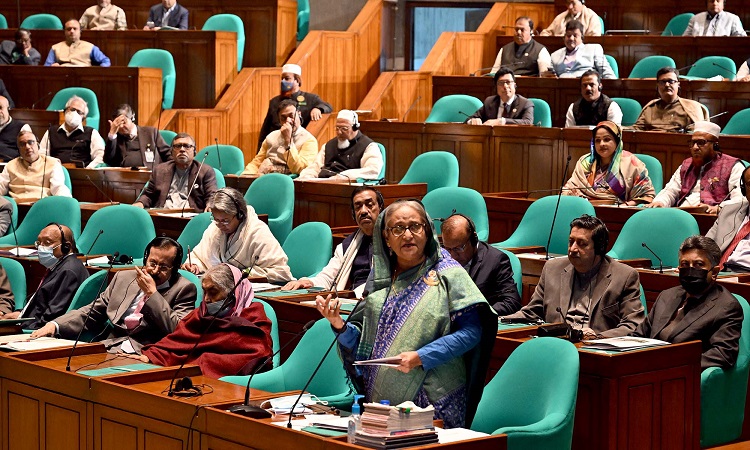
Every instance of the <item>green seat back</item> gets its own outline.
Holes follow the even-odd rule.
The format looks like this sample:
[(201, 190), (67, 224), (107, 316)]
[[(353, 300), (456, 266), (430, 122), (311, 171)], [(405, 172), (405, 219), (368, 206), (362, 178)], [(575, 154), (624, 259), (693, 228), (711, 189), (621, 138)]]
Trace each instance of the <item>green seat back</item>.
[[(555, 194), (537, 200), (532, 203), (522, 218), (518, 227), (508, 239), (492, 245), (498, 248), (509, 248), (527, 246), (546, 246), (550, 232), (553, 216), (558, 198)], [(553, 231), (549, 249), (550, 253), (567, 254), (568, 242), (570, 231), (570, 221), (584, 214), (595, 216), (595, 209), (588, 200), (579, 197), (563, 196), (560, 199), (560, 204)]]
[(628, 259), (645, 258), (650, 259), (654, 267), (659, 267), (659, 261), (649, 250), (642, 245), (643, 242), (662, 259), (664, 266), (678, 267), (678, 250), (683, 241), (690, 236), (700, 234), (699, 228), (696, 220), (691, 214), (676, 208), (652, 208), (639, 211), (634, 214), (625, 222), (619, 235), (608, 255), (618, 259)]
[(571, 449), (575, 410), (580, 368), (578, 351), (572, 343), (558, 338), (544, 337), (527, 341), (516, 348), (484, 390), (470, 429), (487, 433), (508, 435), (508, 449)]
[(204, 155), (208, 153), (204, 163), (218, 169), (225, 175), (240, 175), (244, 169), (245, 165), (244, 156), (241, 149), (232, 145), (220, 144), (207, 146), (200, 150), (195, 158), (198, 162), (203, 161)]
[(614, 56), (608, 55), (605, 54), (605, 57), (613, 71), (616, 78), (619, 78), (619, 66), (616, 59), (615, 60)]
[(67, 312), (79, 309), (91, 303), (96, 299), (98, 295), (106, 289), (108, 284), (107, 277), (107, 271), (103, 270), (99, 270), (90, 275), (78, 288), (67, 310)]
[(443, 187), (431, 191), (423, 198), (422, 202), (428, 214), (433, 220), (437, 232), (440, 233), (442, 223), (438, 218), (446, 218), (451, 215), (454, 210), (471, 218), (475, 225), (477, 234), (480, 241), (487, 241), (489, 234), (489, 223), (486, 203), (483, 196), (473, 189), (461, 187)]
[(307, 35), (309, 31), (309, 27), (310, 7), (309, 0), (297, 0), (297, 41), (299, 42), (303, 40)]
[(271, 322), (271, 327), (272, 349), (275, 354), (272, 361), (272, 367), (279, 367), (280, 363), (280, 354), (277, 353), (280, 347), (279, 334), (279, 326), (276, 314), (273, 308), (266, 302), (256, 298), (254, 301), (262, 304), (264, 308), (264, 312)]
[(98, 130), (100, 125), (100, 113), (97, 95), (91, 90), (84, 87), (69, 87), (62, 89), (55, 94), (47, 108), (48, 111), (57, 111), (64, 110), (66, 102), (74, 95), (81, 97), (87, 104), (89, 111), (86, 120), (86, 125)]
[(534, 106), (534, 125), (544, 127), (551, 127), (552, 125), (551, 109), (549, 104), (545, 100), (537, 98), (528, 98), (533, 102)]
[(72, 192), (72, 184), (70, 175), (68, 170), (65, 166), (61, 166), (64, 176), (64, 183), (68, 189)]
[(703, 370), (701, 374), (701, 448), (710, 447), (726, 443), (738, 439), (742, 432), (750, 366), (750, 306), (744, 298), (734, 293), (743, 310), (743, 320), (737, 361), (734, 367), (727, 369), (712, 367)]
[(171, 109), (173, 105), (176, 79), (176, 71), (173, 57), (167, 50), (159, 49), (140, 49), (131, 58), (127, 67), (148, 67), (162, 69), (163, 100), (162, 103), (162, 109)]
[(661, 162), (656, 158), (650, 155), (642, 154), (636, 154), (636, 157), (644, 163), (648, 171), (649, 178), (651, 179), (656, 195), (662, 190), (664, 185), (663, 178), (663, 170)]
[(682, 13), (684, 14), (679, 14), (671, 18), (667, 25), (662, 33), (662, 36), (682, 36), (689, 24), (690, 20), (694, 15), (693, 13)]
[(183, 248), (183, 263), (187, 260), (188, 252), (188, 247), (192, 250), (198, 245), (204, 233), (211, 223), (211, 213), (205, 212), (197, 215), (191, 218), (182, 231), (177, 240)]
[(213, 168), (215, 174), (217, 189), (220, 189), (226, 187), (226, 183), (224, 175), (217, 168)]
[[(16, 230), (16, 237), (19, 245), (33, 245), (37, 239), (39, 232), (49, 224), (54, 222), (68, 226), (77, 240), (81, 233), (81, 215), (79, 203), (75, 198), (56, 196), (49, 196), (37, 201), (32, 205), (25, 217)], [(0, 246), (11, 246), (16, 245), (12, 233), (0, 238)], [(79, 251), (81, 248), (80, 243), (78, 243)]]
[(459, 183), (459, 167), (457, 158), (451, 153), (443, 151), (430, 151), (419, 155), (413, 160), (407, 172), (398, 184), (419, 183), (427, 183), (427, 192), (442, 187), (457, 187)]
[[(110, 255), (118, 252), (122, 255), (128, 255), (134, 258), (141, 258), (148, 243), (156, 237), (154, 225), (149, 213), (143, 209), (132, 205), (120, 204), (106, 207), (94, 212), (88, 221), (78, 241), (78, 248), (85, 252), (90, 249), (90, 254), (106, 254)], [(102, 237), (94, 242), (100, 230), (103, 230)]]
[(656, 74), (661, 68), (668, 67), (676, 68), (676, 64), (672, 58), (668, 56), (656, 55), (648, 56), (638, 61), (634, 66), (628, 78), (656, 78)]
[(445, 96), (441, 98), (434, 104), (430, 113), (425, 121), (426, 123), (443, 122), (465, 122), (467, 117), (463, 114), (471, 115), (483, 105), (482, 101), (473, 96), (458, 94)]
[(176, 132), (169, 130), (159, 130), (159, 132), (165, 143), (171, 146), (173, 140), (177, 134)]
[(178, 269), (179, 274), (192, 283), (193, 283), (196, 288), (197, 292), (195, 304), (195, 308), (199, 307), (203, 299), (203, 292), (201, 280), (198, 276), (188, 271), (182, 269)]
[(8, 23), (6, 17), (2, 14), (0, 14), (0, 29), (7, 29), (8, 27)]
[(383, 164), (380, 172), (378, 176), (378, 179), (384, 179), (386, 176), (386, 150), (383, 144), (379, 143), (377, 143), (381, 153)]
[(244, 56), (245, 42), (245, 29), (244, 24), (241, 18), (234, 14), (217, 14), (208, 18), (208, 19), (204, 24), (202, 29), (208, 31), (226, 31), (235, 32), (237, 35), (237, 67), (238, 73), (241, 69)]
[(722, 134), (733, 135), (750, 135), (750, 107), (736, 112), (730, 119), (722, 131)]
[(507, 255), (510, 261), (513, 274), (513, 279), (516, 284), (517, 289), (519, 294), (523, 293), (522, 292), (522, 268), (521, 263), (518, 257), (514, 254), (504, 249), (499, 250)]
[(288, 258), (288, 264), (292, 274), (295, 278), (310, 277), (317, 275), (328, 263), (332, 254), (333, 242), (331, 229), (327, 224), (320, 222), (306, 222), (293, 229), (287, 237), (282, 247)]
[(15, 309), (19, 310), (23, 308), (25, 304), (27, 295), (26, 277), (24, 269), (20, 262), (10, 258), (0, 257), (0, 265), (5, 270), (15, 301)]
[(63, 30), (63, 23), (57, 16), (50, 14), (35, 14), (26, 17), (21, 23), (20, 28), (33, 29)]
[(10, 226), (5, 234), (9, 234), (13, 232), (13, 229), (17, 228), (18, 224), (18, 206), (15, 200), (11, 197), (6, 195), (7, 196), (3, 196), (11, 205), (12, 211), (11, 218), (11, 222), (12, 228)]
[(260, 177), (251, 184), (244, 197), (248, 204), (252, 206), (257, 214), (268, 214), (268, 227), (279, 243), (284, 243), (292, 229), (294, 206), (294, 183), (291, 178), (285, 175), (271, 172)]
[(622, 120), (622, 126), (630, 126), (634, 124), (639, 116), (642, 109), (642, 107), (638, 101), (633, 99), (628, 98), (616, 97), (612, 97), (611, 100), (617, 103), (620, 107), (622, 111), (623, 115)]
[[(326, 319), (320, 319), (304, 334), (287, 360), (276, 368), (266, 372), (255, 374), (250, 387), (271, 392), (282, 392), (302, 389), (312, 374), (320, 359), (325, 354), (334, 338), (334, 334), (329, 323)], [(320, 369), (309, 385), (308, 391), (323, 400), (328, 400), (328, 406), (340, 408), (349, 408), (353, 400), (353, 391), (336, 348), (333, 348), (326, 356)], [(249, 376), (228, 376), (220, 380), (245, 386)]]
[(736, 74), (737, 70), (736, 65), (732, 59), (724, 56), (706, 56), (696, 61), (694, 66), (690, 68), (687, 74), (687, 78), (708, 78), (719, 75), (732, 81), (736, 78)]

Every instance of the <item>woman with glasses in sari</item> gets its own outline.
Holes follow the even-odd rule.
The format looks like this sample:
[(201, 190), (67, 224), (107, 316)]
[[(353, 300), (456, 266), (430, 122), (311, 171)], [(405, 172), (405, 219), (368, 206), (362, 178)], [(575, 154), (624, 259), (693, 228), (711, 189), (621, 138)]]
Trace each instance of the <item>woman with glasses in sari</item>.
[(656, 194), (645, 164), (634, 155), (623, 149), (621, 128), (612, 121), (602, 121), (592, 131), (592, 142), (591, 153), (583, 156), (577, 162), (572, 175), (565, 185), (563, 193), (567, 195), (572, 195), (585, 197), (591, 200), (603, 200), (618, 204), (625, 204), (632, 206), (651, 202)]
[(294, 279), (287, 264), (288, 258), (266, 224), (259, 219), (252, 206), (248, 205), (240, 192), (231, 188), (222, 188), (217, 191), (209, 203), (209, 207), (212, 215), (212, 222), (204, 233), (200, 242), (189, 255), (187, 261), (182, 268), (196, 274), (201, 274), (212, 267), (222, 263), (228, 263), (242, 270), (250, 269), (250, 276), (267, 277), (269, 282), (285, 283)]
[[(497, 328), (496, 315), (462, 266), (440, 248), (432, 222), (419, 201), (408, 200), (392, 203), (377, 219), (373, 236), (373, 268), (365, 290), (370, 293), (352, 314), (351, 321), (346, 325), (340, 314), (340, 305), (337, 299), (317, 297), (316, 305), (321, 314), (329, 320), (338, 337), (339, 346), (349, 373), (359, 392), (364, 394), (367, 401), (389, 400), (393, 405), (410, 400), (423, 407), (434, 405), (436, 418), (442, 419), (448, 428), (470, 425), (483, 386), (489, 355)], [(397, 367), (370, 365), (353, 368), (352, 362), (393, 356), (399, 362)]]

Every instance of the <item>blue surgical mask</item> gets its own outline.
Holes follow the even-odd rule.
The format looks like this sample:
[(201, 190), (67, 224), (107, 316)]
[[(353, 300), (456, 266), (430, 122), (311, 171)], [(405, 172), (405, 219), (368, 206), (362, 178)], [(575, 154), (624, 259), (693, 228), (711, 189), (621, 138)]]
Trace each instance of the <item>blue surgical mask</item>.
[(232, 309), (232, 304), (225, 305), (226, 307), (222, 310), (221, 308), (224, 303), (223, 299), (222, 301), (218, 301), (210, 303), (206, 305), (206, 316), (216, 316), (218, 313), (218, 317), (224, 317), (231, 313)]
[(293, 90), (294, 88), (294, 82), (292, 81), (281, 80), (281, 91), (282, 93), (286, 93)]
[(58, 258), (53, 255), (54, 247), (39, 246), (37, 249), (37, 255), (40, 263), (46, 267), (51, 268), (58, 262)]

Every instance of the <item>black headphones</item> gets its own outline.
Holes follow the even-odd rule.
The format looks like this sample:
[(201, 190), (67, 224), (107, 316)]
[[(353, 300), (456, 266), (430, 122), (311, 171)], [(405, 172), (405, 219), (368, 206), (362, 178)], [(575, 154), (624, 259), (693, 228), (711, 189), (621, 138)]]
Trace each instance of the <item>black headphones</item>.
[(457, 216), (463, 217), (468, 223), (468, 229), (470, 242), (475, 248), (479, 241), (477, 232), (475, 224), (471, 218), (464, 214), (457, 212), (454, 209), (451, 214), (445, 219), (440, 219), (442, 223), (446, 221), (452, 217)]
[(60, 224), (55, 222), (50, 223), (46, 226), (54, 225), (59, 229), (61, 237), (61, 243), (60, 247), (61, 251), (64, 255), (66, 255), (70, 252), (71, 248), (71, 244), (70, 242), (66, 240), (65, 235), (62, 228)]
[(384, 198), (380, 191), (371, 187), (365, 186), (359, 186), (353, 190), (351, 197), (350, 202), (352, 217), (356, 223), (356, 212), (354, 207), (353, 200), (355, 196), (362, 192), (369, 191), (375, 192), (376, 199), (381, 213), (385, 209)]
[(349, 111), (352, 113), (352, 117), (351, 121), (352, 125), (352, 130), (356, 131), (357, 130), (360, 128), (360, 124), (358, 120), (358, 116), (356, 112), (352, 111)]
[(228, 197), (234, 203), (236, 210), (236, 215), (237, 219), (241, 222), (246, 218), (246, 210), (243, 210), (238, 202), (229, 193), (224, 190), (218, 190), (215, 195), (222, 194)]
[[(152, 247), (156, 246), (159, 247), (165, 243), (171, 243), (176, 249), (176, 255), (172, 265), (172, 273), (170, 278), (173, 280), (178, 276), (178, 271), (180, 267), (180, 264), (183, 259), (183, 252), (182, 245), (172, 238), (165, 236), (158, 236), (148, 243), (145, 249), (143, 259), (144, 264), (145, 264)], [(119, 259), (126, 258), (130, 258), (130, 264), (133, 260), (132, 257), (128, 257), (127, 255), (120, 255)]]
[(746, 173), (750, 170), (750, 165), (743, 170), (739, 184), (740, 190), (743, 196), (747, 196), (747, 188), (744, 180), (745, 178)]

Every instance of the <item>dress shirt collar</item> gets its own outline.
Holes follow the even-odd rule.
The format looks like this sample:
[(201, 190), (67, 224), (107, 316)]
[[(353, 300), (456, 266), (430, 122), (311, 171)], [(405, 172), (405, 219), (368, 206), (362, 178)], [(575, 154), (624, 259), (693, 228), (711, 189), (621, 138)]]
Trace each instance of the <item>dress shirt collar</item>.
[(58, 130), (61, 130), (65, 132), (68, 137), (70, 137), (71, 134), (77, 130), (84, 131), (84, 128), (82, 123), (77, 127), (69, 132), (67, 130), (65, 127), (65, 126), (64, 122), (63, 124), (59, 126)]
[(9, 116), (8, 121), (4, 124), (0, 125), (0, 132), (11, 123), (12, 119), (13, 118)]

